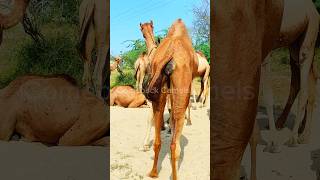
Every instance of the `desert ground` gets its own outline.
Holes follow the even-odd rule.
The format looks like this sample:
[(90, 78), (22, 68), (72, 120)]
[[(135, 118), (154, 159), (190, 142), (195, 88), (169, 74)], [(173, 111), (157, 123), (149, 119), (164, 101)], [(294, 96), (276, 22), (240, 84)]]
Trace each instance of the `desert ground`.
[[(139, 147), (141, 147), (143, 142), (146, 128), (149, 108), (131, 108), (111, 107), (110, 111), (111, 115), (111, 167), (110, 171), (112, 180), (119, 179), (152, 179), (147, 177), (147, 173), (151, 170), (153, 162), (154, 153), (152, 147), (150, 151), (145, 152), (139, 151)], [(209, 108), (199, 108), (195, 110), (191, 110), (191, 114), (192, 126), (184, 126), (181, 138), (181, 157), (179, 162), (178, 175), (179, 179), (188, 180), (210, 180), (210, 131)], [(170, 179), (171, 175), (170, 152), (170, 135), (166, 131), (162, 131), (162, 143), (158, 165), (159, 175), (159, 179)], [(168, 116), (168, 110), (165, 113), (165, 120)], [(154, 137), (154, 129), (153, 127), (151, 137)]]
[[(320, 143), (319, 139), (320, 135), (320, 124), (319, 120), (320, 114), (320, 98), (318, 98), (313, 122), (311, 139), (309, 144), (298, 145), (297, 147), (290, 147), (283, 145), (280, 153), (271, 154), (273, 153), (263, 152), (265, 145), (258, 145), (257, 150), (257, 176), (258, 180), (303, 180), (320, 180)], [(262, 129), (261, 133), (263, 140), (268, 140), (267, 136), (268, 132), (266, 129), (267, 125), (267, 117), (263, 108), (259, 108), (260, 111), (258, 112), (257, 117), (259, 124)], [(250, 174), (250, 148), (247, 147), (243, 160), (242, 164), (249, 180)], [(290, 115), (286, 125), (291, 129), (296, 115), (296, 101), (294, 109)], [(279, 116), (281, 111), (276, 109), (275, 113), (277, 118)], [(318, 93), (320, 92), (320, 83), (318, 83)], [(283, 137), (287, 137), (284, 133), (279, 135)], [(319, 97), (320, 93), (316, 96)]]
[(105, 147), (63, 147), (48, 147), (38, 143), (30, 143), (14, 141), (8, 142), (0, 141), (0, 160), (1, 158), (0, 168), (1, 174), (0, 179), (7, 180), (19, 180), (23, 179), (42, 180), (86, 180), (90, 179), (95, 180), (104, 180), (109, 179), (109, 150)]

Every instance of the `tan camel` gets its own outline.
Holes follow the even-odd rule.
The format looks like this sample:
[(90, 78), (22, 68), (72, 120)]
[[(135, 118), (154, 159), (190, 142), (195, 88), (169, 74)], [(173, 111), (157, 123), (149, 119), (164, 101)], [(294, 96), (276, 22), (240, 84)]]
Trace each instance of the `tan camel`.
[[(277, 122), (277, 127), (282, 128), (299, 91), (298, 102), (297, 118), (294, 125), (292, 138), (290, 144), (295, 146), (298, 143), (308, 143), (309, 141), (311, 130), (310, 131), (313, 118), (315, 105), (316, 83), (318, 75), (314, 59), (314, 52), (319, 30), (319, 26), (320, 18), (315, 6), (312, 1), (288, 0), (284, 0), (284, 11), (280, 34), (275, 48), (285, 47), (289, 47), (290, 53), (290, 62), (292, 74), (291, 79), (291, 85), (290, 94), (284, 111)], [(269, 126), (271, 131), (276, 131), (273, 114), (273, 99), (270, 76), (271, 72), (270, 63), (270, 53), (262, 66), (261, 77), (262, 85), (261, 89), (264, 95), (264, 101), (266, 102), (267, 112), (269, 119)], [(299, 128), (302, 124), (304, 117), (306, 121), (304, 130), (299, 133)]]
[(80, 90), (76, 85), (74, 80), (67, 76), (23, 76), (13, 81), (5, 88), (0, 91), (0, 140), (8, 141), (15, 131), (28, 141), (32, 142), (36, 141), (48, 144), (68, 146), (89, 145), (104, 145), (108, 144), (106, 135), (110, 129), (109, 119), (103, 101), (84, 90)]
[(134, 65), (135, 69), (135, 76), (136, 82), (136, 86), (138, 90), (138, 91), (142, 92), (142, 86), (143, 80), (145, 75), (148, 62), (148, 58), (146, 53), (144, 52), (141, 54), (140, 54)]
[(115, 57), (114, 63), (112, 64), (110, 64), (110, 72), (117, 70), (119, 73), (122, 73), (120, 66), (120, 65), (122, 62), (122, 61), (121, 57)]
[[(109, 23), (109, 16), (110, 6), (109, 1), (103, 0), (82, 0), (79, 11), (80, 33), (80, 52), (84, 62), (84, 67), (83, 82), (88, 90), (91, 88), (91, 83), (93, 82), (95, 94), (99, 97), (102, 95), (102, 87), (105, 80), (109, 74), (105, 71), (108, 71), (108, 66), (106, 66), (106, 63), (109, 51), (109, 36), (110, 32)], [(97, 58), (92, 74), (91, 66), (94, 61), (92, 55), (94, 48), (97, 54)]]
[(3, 38), (3, 30), (9, 29), (9, 28), (13, 27), (23, 20), (24, 14), (25, 16), (26, 9), (28, 5), (30, 0), (15, 0), (14, 3), (12, 10), (7, 14), (2, 14), (0, 11), (0, 45), (1, 45)]
[[(215, 63), (213, 67), (213, 90), (214, 94), (211, 101), (213, 112), (211, 115), (212, 126), (211, 127), (212, 136), (211, 155), (212, 159), (211, 170), (212, 179), (217, 180), (238, 180), (240, 176), (240, 165), (243, 154), (251, 136), (252, 156), (255, 159), (256, 136), (252, 134), (254, 126), (257, 109), (260, 74), (260, 67), (264, 59), (267, 55), (274, 47), (279, 36), (284, 6), (282, 0), (273, 0), (269, 1), (261, 0), (251, 0), (244, 3), (241, 1), (214, 1), (213, 7), (215, 8), (213, 15), (211, 32), (213, 43), (213, 59)], [(251, 179), (256, 180), (255, 174), (253, 172)]]
[(147, 104), (145, 96), (140, 92), (135, 90), (132, 86), (115, 86), (117, 87), (112, 88), (110, 92), (110, 106), (118, 105), (119, 106), (129, 108), (133, 108), (142, 107), (142, 106)]
[[(135, 63), (135, 69), (137, 69), (136, 74), (139, 75), (139, 78), (136, 78), (139, 89), (142, 91), (142, 86), (143, 80), (146, 74), (148, 66), (150, 66), (150, 62), (153, 57), (155, 52), (157, 48), (157, 43), (155, 40), (153, 29), (154, 29), (153, 25), (153, 21), (149, 21), (151, 22), (144, 23), (140, 23), (140, 29), (142, 33), (146, 43), (147, 48), (147, 52), (142, 54), (137, 60)], [(151, 108), (149, 114), (147, 121), (147, 129), (145, 137), (143, 143), (142, 147), (138, 149), (144, 151), (149, 151), (150, 149), (150, 135), (152, 126), (154, 126), (154, 123), (153, 112)], [(186, 113), (187, 125), (191, 125), (191, 117), (190, 113), (191, 103), (189, 103), (188, 110)], [(171, 105), (169, 98), (167, 98), (167, 108), (169, 112), (170, 114), (171, 112)], [(164, 127), (164, 122), (162, 125), (162, 129), (166, 129)], [(196, 101), (195, 96), (194, 98)], [(194, 96), (194, 92), (193, 95)]]
[[(161, 138), (160, 133), (164, 110), (167, 101), (166, 98), (168, 93), (164, 89), (169, 81), (170, 98), (172, 107), (171, 115), (172, 139), (170, 148), (171, 150), (171, 154), (172, 176), (173, 180), (177, 180), (177, 175), (176, 162), (179, 158), (181, 149), (180, 146), (180, 138), (184, 122), (185, 113), (188, 106), (191, 92), (191, 86), (192, 80), (196, 73), (197, 69), (194, 59), (196, 54), (192, 46), (191, 40), (188, 34), (187, 29), (181, 19), (179, 19), (173, 23), (168, 32), (167, 36), (160, 44), (155, 52), (154, 56), (151, 60), (151, 72), (148, 73), (145, 83), (143, 87), (147, 98), (152, 101), (153, 112), (155, 125), (155, 130), (154, 151), (155, 153), (153, 167), (149, 175), (151, 177), (158, 177), (158, 170), (157, 168), (159, 155), (161, 144)], [(163, 74), (164, 67), (169, 73)], [(168, 68), (168, 63), (171, 64)]]

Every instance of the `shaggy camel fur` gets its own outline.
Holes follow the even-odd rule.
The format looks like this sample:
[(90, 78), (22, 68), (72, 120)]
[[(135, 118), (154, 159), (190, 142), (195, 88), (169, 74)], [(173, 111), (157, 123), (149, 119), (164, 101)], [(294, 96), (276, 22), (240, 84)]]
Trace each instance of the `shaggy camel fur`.
[[(79, 12), (80, 32), (80, 52), (84, 62), (84, 67), (83, 82), (89, 91), (93, 82), (95, 94), (99, 97), (102, 96), (102, 92), (103, 84), (108, 75), (108, 64), (107, 60), (109, 55), (109, 36), (110, 32), (109, 25), (109, 16), (110, 6), (109, 1), (103, 0), (83, 0), (80, 6)], [(92, 74), (91, 66), (94, 61), (92, 55), (94, 48), (97, 56), (96, 64), (95, 62), (93, 73)]]
[[(283, 0), (250, 0), (245, 2), (233, 0), (231, 1), (214, 1), (213, 7), (215, 8), (213, 15), (213, 21), (211, 31), (213, 43), (213, 60), (215, 63), (213, 71), (213, 86), (214, 94), (211, 101), (213, 111), (211, 115), (212, 124), (211, 128), (212, 136), (211, 155), (212, 159), (211, 163), (211, 178), (215, 180), (238, 180), (240, 175), (240, 165), (243, 154), (248, 143), (251, 137), (252, 147), (252, 157), (255, 158), (256, 136), (252, 133), (255, 126), (255, 121), (257, 109), (260, 77), (260, 68), (264, 59), (270, 51), (274, 48), (277, 38), (279, 37), (283, 11)], [(255, 174), (252, 174), (251, 180), (256, 180)]]
[[(163, 115), (168, 92), (162, 89), (168, 85), (172, 110), (171, 115), (172, 139), (170, 148), (171, 150), (171, 156), (172, 176), (173, 180), (177, 180), (177, 175), (176, 162), (179, 158), (180, 152), (180, 138), (184, 122), (185, 113), (188, 106), (191, 92), (191, 86), (192, 80), (196, 73), (197, 67), (194, 60), (196, 54), (192, 46), (192, 43), (185, 26), (181, 19), (179, 19), (173, 23), (168, 32), (167, 36), (160, 44), (155, 52), (154, 56), (151, 60), (151, 71), (147, 76), (143, 88), (147, 98), (152, 101), (152, 105), (155, 125), (155, 130), (154, 151), (155, 153), (153, 167), (149, 175), (151, 177), (158, 177), (158, 161), (161, 144), (161, 135), (160, 137), (161, 125), (163, 122)], [(164, 74), (163, 70), (169, 66), (169, 73)]]
[(110, 106), (112, 106), (116, 105), (128, 108), (135, 108), (140, 107), (144, 105), (146, 105), (146, 99), (144, 95), (140, 92), (135, 90), (132, 86), (117, 86), (113, 88), (112, 88), (110, 92)]
[(67, 146), (92, 145), (98, 142), (102, 145), (108, 145), (106, 134), (109, 130), (110, 126), (107, 113), (103, 101), (87, 92), (79, 89), (76, 85), (74, 80), (69, 77), (60, 75), (60, 76), (45, 77), (41, 76), (23, 76), (13, 81), (5, 88), (0, 91), (0, 140), (9, 141), (13, 133), (18, 133), (25, 139), (31, 142), (35, 141), (50, 144)]
[[(280, 34), (275, 48), (284, 47), (289, 47), (290, 52), (291, 78), (291, 85), (290, 94), (284, 110), (277, 122), (277, 127), (282, 129), (292, 106), (299, 92), (298, 101), (297, 119), (296, 119), (290, 144), (295, 145), (298, 143), (308, 143), (309, 141), (311, 131), (310, 131), (314, 113), (313, 113), (315, 104), (316, 84), (318, 74), (314, 59), (314, 52), (319, 30), (319, 21), (320, 23), (319, 15), (312, 1), (288, 0), (284, 0), (284, 11)], [(275, 127), (273, 113), (273, 98), (270, 77), (267, 76), (271, 73), (269, 60), (271, 55), (268, 55), (262, 67), (261, 77), (262, 85), (262, 89), (267, 106), (267, 111), (269, 118), (269, 124), (270, 130), (275, 131)], [(304, 118), (306, 121), (304, 130), (302, 132), (298, 132)]]
[(1, 45), (3, 38), (3, 30), (9, 29), (10, 28), (16, 25), (23, 20), (24, 14), (25, 16), (26, 9), (28, 5), (30, 0), (15, 0), (14, 3), (13, 7), (9, 13), (7, 14), (1, 14), (1, 11), (0, 14), (0, 45)]

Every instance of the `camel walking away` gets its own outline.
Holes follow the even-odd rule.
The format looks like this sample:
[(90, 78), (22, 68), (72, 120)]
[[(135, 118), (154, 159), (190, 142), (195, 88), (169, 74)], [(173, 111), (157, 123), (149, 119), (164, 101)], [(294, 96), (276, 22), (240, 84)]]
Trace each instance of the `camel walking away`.
[[(189, 103), (192, 79), (196, 73), (197, 67), (194, 60), (196, 54), (192, 46), (191, 40), (188, 34), (187, 29), (181, 19), (177, 19), (170, 28), (167, 35), (160, 44), (155, 52), (154, 56), (151, 60), (151, 66), (145, 81), (143, 88), (147, 98), (152, 101), (152, 105), (155, 125), (155, 130), (154, 151), (155, 153), (153, 167), (149, 175), (151, 177), (158, 177), (158, 168), (157, 170), (159, 154), (161, 146), (161, 138), (160, 133), (164, 110), (167, 100), (166, 101), (168, 92), (161, 89), (166, 87), (169, 81), (168, 89), (169, 87), (171, 105), (172, 109), (171, 114), (172, 139), (170, 147), (171, 151), (171, 156), (172, 176), (173, 180), (177, 180), (177, 175), (176, 162), (179, 158), (180, 152), (180, 138), (184, 122), (184, 116)], [(174, 65), (170, 74), (164, 74), (163, 71), (165, 67), (169, 62), (170, 60)]]
[[(315, 105), (316, 83), (318, 76), (318, 72), (315, 65), (314, 56), (315, 47), (318, 35), (320, 18), (315, 6), (312, 1), (284, 0), (284, 12), (279, 36), (274, 48), (289, 47), (290, 55), (291, 77), (291, 85), (290, 92), (287, 103), (283, 112), (277, 122), (277, 127), (282, 129), (292, 106), (297, 96), (298, 96), (298, 102), (297, 117), (294, 125), (292, 138), (290, 144), (295, 145), (298, 143), (308, 143), (309, 141), (311, 130), (310, 131), (313, 118)], [(266, 104), (270, 130), (275, 131), (276, 129), (273, 114), (273, 99), (270, 76), (271, 72), (270, 64), (271, 54), (270, 52), (262, 66), (261, 76), (263, 97)], [(305, 117), (305, 128), (300, 133), (299, 130)]]
[(140, 92), (135, 90), (132, 86), (117, 86), (113, 88), (112, 88), (110, 92), (110, 106), (118, 105), (119, 106), (129, 108), (137, 108), (147, 104), (145, 96)]
[(77, 87), (74, 80), (67, 76), (60, 76), (22, 76), (13, 81), (5, 88), (0, 91), (0, 140), (9, 141), (13, 133), (18, 133), (26, 140), (32, 142), (40, 142), (48, 144), (68, 146), (89, 145), (108, 145), (107, 134), (110, 129), (109, 119), (104, 103), (98, 98), (87, 91), (81, 90)]
[(22, 21), (26, 11), (26, 9), (30, 1), (31, 0), (15, 0), (14, 3), (13, 7), (8, 14), (2, 14), (0, 11), (0, 45), (1, 45), (3, 38), (3, 30), (5, 30), (15, 26), (20, 22)]
[[(84, 67), (83, 82), (88, 90), (91, 88), (91, 83), (93, 82), (95, 94), (99, 97), (103, 96), (102, 95), (102, 90), (105, 79), (109, 78), (109, 73), (104, 71), (108, 71), (108, 67), (107, 62), (109, 50), (109, 36), (110, 32), (109, 25), (109, 16), (110, 6), (109, 1), (103, 0), (82, 0), (79, 11), (80, 33), (80, 51), (82, 58), (84, 62)], [(97, 55), (97, 59), (92, 73), (91, 66), (94, 61), (92, 55), (94, 48)]]
[[(143, 79), (144, 79), (147, 72), (147, 68), (151, 67), (150, 66), (151, 60), (153, 57), (158, 45), (156, 41), (155, 40), (153, 29), (154, 29), (153, 25), (153, 21), (149, 21), (151, 22), (144, 23), (140, 23), (140, 29), (144, 37), (147, 48), (147, 52), (142, 54), (137, 60), (135, 63), (135, 67), (137, 76), (137, 83), (139, 88), (137, 89), (142, 89)], [(154, 124), (153, 112), (151, 108), (150, 110), (149, 117), (147, 120), (147, 129), (143, 144), (141, 148), (138, 148), (142, 151), (148, 151), (150, 148), (150, 137), (151, 129)], [(187, 112), (186, 110), (187, 125), (191, 125), (191, 117), (190, 113), (191, 103), (189, 103), (188, 110)], [(170, 102), (168, 97), (167, 99), (167, 103), (166, 104), (170, 115), (171, 113), (171, 107)], [(164, 121), (161, 128), (164, 129)], [(167, 120), (170, 122), (171, 120), (172, 119)], [(196, 101), (195, 96), (194, 99)], [(193, 95), (194, 97), (194, 92)]]
[[(283, 0), (274, 0), (270, 1), (258, 0), (251, 0), (244, 3), (237, 1), (214, 1), (213, 7), (215, 8), (213, 15), (213, 22), (211, 30), (213, 42), (213, 59), (215, 63), (213, 67), (213, 83), (214, 94), (211, 101), (213, 111), (211, 115), (212, 124), (211, 128), (212, 136), (211, 154), (212, 160), (211, 169), (212, 179), (217, 180), (238, 180), (240, 176), (240, 165), (243, 154), (248, 143), (252, 136), (257, 110), (260, 75), (260, 67), (264, 59), (270, 51), (274, 48), (277, 38), (279, 37), (284, 4)], [(252, 141), (252, 147), (256, 147), (256, 141)], [(256, 180), (255, 174), (252, 174), (251, 180)], [(252, 155), (255, 159), (255, 148), (253, 148)]]

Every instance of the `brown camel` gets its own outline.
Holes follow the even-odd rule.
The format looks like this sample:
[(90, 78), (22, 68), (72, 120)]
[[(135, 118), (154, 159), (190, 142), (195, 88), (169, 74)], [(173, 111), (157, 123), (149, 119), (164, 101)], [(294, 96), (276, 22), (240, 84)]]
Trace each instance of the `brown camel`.
[(103, 101), (84, 90), (80, 90), (76, 85), (74, 80), (67, 76), (22, 76), (13, 81), (5, 88), (0, 91), (0, 140), (8, 141), (14, 132), (19, 134), (28, 141), (32, 142), (36, 141), (48, 144), (68, 146), (89, 145), (106, 145), (108, 144), (106, 135), (110, 128), (109, 119)]
[(121, 57), (115, 57), (114, 63), (112, 64), (110, 64), (110, 72), (117, 70), (119, 73), (122, 73), (120, 66), (120, 65), (122, 61)]
[(112, 88), (110, 92), (110, 106), (112, 106), (116, 105), (128, 108), (134, 108), (141, 107), (147, 103), (146, 100), (145, 96), (140, 92), (135, 90), (132, 86), (117, 86), (113, 88)]
[[(95, 94), (99, 97), (102, 95), (102, 90), (103, 84), (109, 73), (107, 73), (108, 69), (106, 64), (109, 51), (109, 36), (110, 32), (109, 25), (109, 16), (110, 6), (109, 1), (103, 0), (83, 0), (80, 6), (79, 12), (80, 32), (80, 52), (84, 62), (84, 67), (83, 82), (88, 90), (91, 88), (91, 83), (93, 82)], [(94, 48), (97, 54), (97, 58), (92, 74), (91, 66), (94, 61), (92, 55)]]
[[(185, 113), (188, 106), (190, 97), (192, 80), (196, 73), (197, 69), (194, 59), (196, 54), (192, 46), (192, 42), (188, 34), (187, 29), (181, 19), (177, 19), (170, 28), (167, 35), (160, 44), (155, 52), (154, 56), (151, 60), (151, 66), (143, 87), (147, 98), (152, 101), (152, 105), (155, 125), (155, 130), (154, 151), (155, 153), (153, 167), (149, 175), (151, 177), (158, 177), (158, 171), (157, 167), (161, 143), (161, 138), (160, 133), (164, 110), (167, 100), (166, 100), (168, 92), (164, 89), (168, 86), (169, 90), (170, 99), (172, 107), (171, 115), (172, 139), (170, 148), (171, 150), (171, 154), (172, 176), (173, 180), (177, 180), (177, 175), (176, 162), (179, 158), (180, 152), (180, 138), (184, 122)], [(166, 73), (162, 72), (166, 68)]]
[[(319, 30), (319, 26), (320, 18), (315, 6), (312, 1), (284, 0), (284, 11), (280, 33), (275, 48), (284, 47), (289, 47), (290, 52), (291, 78), (291, 85), (290, 94), (284, 110), (277, 122), (277, 128), (283, 128), (291, 108), (299, 92), (298, 101), (298, 107), (297, 118), (294, 126), (293, 133), (290, 144), (295, 145), (298, 143), (308, 143), (310, 135), (310, 130), (313, 118), (315, 102), (316, 86), (318, 75), (314, 59), (314, 52)], [(265, 95), (265, 99), (267, 102), (267, 107), (269, 118), (269, 129), (275, 131), (275, 128), (273, 114), (273, 98), (271, 86), (271, 81), (268, 76), (270, 73), (270, 63), (267, 58), (263, 66), (261, 75), (262, 85), (262, 89)], [(305, 128), (298, 130), (305, 118)]]
[[(211, 169), (212, 179), (217, 180), (238, 180), (240, 175), (240, 165), (243, 154), (251, 136), (252, 157), (255, 157), (256, 135), (252, 136), (257, 109), (260, 74), (260, 67), (264, 59), (273, 48), (280, 33), (284, 4), (283, 0), (273, 0), (269, 1), (261, 0), (250, 0), (246, 2), (231, 0), (233, 1), (214, 1), (213, 22), (211, 30), (213, 45), (213, 59), (215, 63), (213, 71), (213, 90), (212, 107), (213, 111), (211, 115), (212, 124), (211, 128), (212, 136), (211, 154), (212, 160)], [(256, 179), (254, 172), (252, 179)]]
[(13, 27), (23, 20), (24, 14), (25, 16), (26, 9), (28, 5), (30, 0), (15, 0), (14, 3), (13, 7), (9, 13), (7, 14), (2, 14), (0, 11), (0, 45), (1, 45), (3, 38), (3, 30), (9, 29), (9, 28)]

